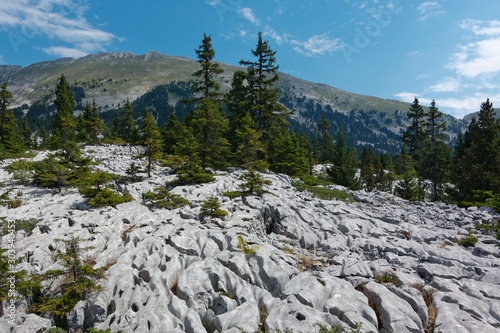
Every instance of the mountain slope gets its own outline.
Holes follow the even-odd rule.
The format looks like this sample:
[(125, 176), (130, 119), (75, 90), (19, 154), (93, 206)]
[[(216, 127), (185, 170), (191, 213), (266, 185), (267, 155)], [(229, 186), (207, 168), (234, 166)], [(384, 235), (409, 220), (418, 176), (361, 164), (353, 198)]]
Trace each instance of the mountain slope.
[[(28, 118), (45, 117), (44, 126), (50, 126), (50, 120), (45, 113), (50, 113), (50, 106), (57, 81), (61, 74), (65, 75), (68, 82), (83, 97), (81, 103), (95, 99), (102, 112), (117, 111), (127, 100), (134, 101), (152, 92), (155, 87), (165, 85), (163, 93), (156, 93), (144, 99), (151, 101), (151, 105), (140, 105), (148, 107), (153, 106), (157, 119), (163, 120), (168, 118), (168, 113), (187, 108), (179, 102), (186, 97), (185, 89), (173, 89), (178, 82), (188, 82), (193, 79), (192, 74), (199, 68), (197, 61), (184, 57), (168, 56), (153, 51), (142, 55), (124, 52), (92, 54), (78, 59), (66, 58), (34, 64), (27, 67), (13, 66), (0, 66), (0, 78), (9, 84), (9, 88), (13, 93), (13, 107), (25, 105), (16, 111), (18, 116), (27, 112), (30, 105), (36, 105), (36, 110), (28, 114)], [(303, 131), (311, 137), (314, 133), (316, 124), (324, 111), (332, 125), (333, 134), (341, 122), (346, 131), (349, 144), (358, 146), (371, 145), (377, 150), (395, 153), (399, 150), (399, 132), (408, 124), (405, 116), (410, 104), (394, 100), (386, 100), (375, 97), (355, 94), (323, 84), (306, 81), (281, 72), (278, 85), (281, 93), (281, 102), (296, 113), (291, 118), (292, 126), (299, 131)], [(467, 124), (448, 115), (446, 120), (449, 127), (448, 138), (452, 141)], [(219, 77), (224, 90), (229, 90), (233, 73), (242, 68), (221, 63), (225, 73)], [(163, 105), (167, 95), (169, 106), (154, 109), (154, 105)], [(36, 102), (41, 100), (46, 105), (45, 109)], [(112, 115), (106, 115), (105, 119), (110, 119)], [(160, 103), (154, 99), (163, 99)], [(170, 89), (166, 88), (170, 83)]]

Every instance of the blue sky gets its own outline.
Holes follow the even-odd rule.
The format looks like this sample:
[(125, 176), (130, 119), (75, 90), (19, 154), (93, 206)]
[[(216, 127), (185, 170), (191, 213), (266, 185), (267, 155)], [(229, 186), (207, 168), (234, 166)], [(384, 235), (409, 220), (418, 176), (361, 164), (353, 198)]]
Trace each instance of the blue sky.
[(90, 53), (127, 51), (140, 55), (152, 50), (171, 55), (179, 55), (193, 58), (204, 33), (211, 35), (216, 60), (235, 65), (242, 59), (251, 60), (250, 50), (255, 47), (259, 30), (277, 53), (277, 61), (282, 71), (307, 80), (323, 83), (356, 93), (411, 102), (417, 96), (422, 104), (428, 105), (434, 98), (442, 111), (459, 117), (478, 110), (481, 102), (488, 98), (500, 106), (500, 0), (317, 0), (313, 1), (257, 0), (141, 0), (3, 0), (0, 9), (0, 64), (27, 66), (32, 63), (69, 56), (77, 58)]

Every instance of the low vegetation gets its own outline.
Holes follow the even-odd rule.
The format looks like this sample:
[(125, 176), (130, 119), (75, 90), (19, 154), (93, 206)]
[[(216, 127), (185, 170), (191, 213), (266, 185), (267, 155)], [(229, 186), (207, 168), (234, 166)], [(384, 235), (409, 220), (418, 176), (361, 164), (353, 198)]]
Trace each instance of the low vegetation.
[(165, 208), (170, 210), (182, 207), (191, 203), (188, 200), (177, 194), (173, 194), (165, 188), (160, 187), (151, 192), (143, 193), (142, 197), (145, 202), (155, 207), (161, 208)]

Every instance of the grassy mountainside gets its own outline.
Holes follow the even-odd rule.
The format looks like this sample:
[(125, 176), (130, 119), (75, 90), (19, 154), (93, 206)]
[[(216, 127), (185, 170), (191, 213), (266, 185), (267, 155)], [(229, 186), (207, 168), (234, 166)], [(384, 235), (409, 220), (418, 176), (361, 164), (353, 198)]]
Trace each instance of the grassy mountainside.
[[(26, 67), (14, 66), (0, 66), (0, 80), (8, 82), (9, 88), (13, 93), (13, 107), (25, 105), (17, 110), (16, 115), (20, 116), (27, 113), (32, 123), (50, 127), (50, 115), (53, 110), (51, 106), (57, 81), (62, 73), (81, 98), (81, 105), (94, 98), (107, 119), (128, 100), (136, 102), (134, 106), (140, 107), (136, 114), (141, 113), (144, 106), (152, 108), (158, 121), (163, 122), (171, 112), (177, 112), (181, 115), (185, 115), (186, 107), (180, 102), (189, 93), (184, 89), (187, 82), (193, 79), (192, 74), (200, 67), (196, 61), (185, 57), (169, 56), (152, 51), (142, 55), (124, 52), (92, 54), (78, 59), (68, 58), (38, 63)], [(388, 100), (352, 93), (323, 84), (310, 82), (285, 74), (281, 73), (279, 84), (282, 104), (295, 111), (290, 123), (296, 130), (304, 132), (310, 136), (314, 135), (315, 126), (324, 111), (332, 125), (333, 134), (341, 123), (346, 131), (349, 144), (358, 146), (371, 145), (377, 150), (395, 153), (399, 150), (399, 136), (401, 129), (407, 125), (406, 113), (411, 104), (393, 100)], [(447, 115), (446, 120), (449, 127), (448, 133), (450, 140), (454, 139), (459, 131), (465, 129), (466, 123)], [(224, 91), (229, 89), (233, 72), (242, 68), (221, 63), (224, 73), (220, 78)]]

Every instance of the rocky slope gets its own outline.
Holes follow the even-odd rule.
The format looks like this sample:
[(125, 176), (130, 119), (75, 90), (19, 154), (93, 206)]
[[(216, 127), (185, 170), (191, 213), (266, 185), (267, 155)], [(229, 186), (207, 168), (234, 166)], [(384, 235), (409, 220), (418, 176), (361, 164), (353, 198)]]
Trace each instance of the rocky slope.
[[(70, 315), (70, 326), (106, 328), (127, 332), (239, 332), (238, 326), (251, 333), (259, 327), (269, 330), (292, 328), (295, 332), (319, 332), (318, 323), (329, 326), (340, 324), (347, 333), (360, 322), (362, 332), (500, 332), (500, 260), (497, 242), (493, 237), (480, 235), (476, 247), (466, 248), (456, 244), (454, 240), (464, 238), (477, 222), (488, 223), (499, 217), (490, 211), (475, 209), (466, 210), (441, 203), (411, 203), (386, 193), (351, 192), (354, 199), (348, 202), (319, 200), (310, 193), (296, 191), (287, 175), (262, 174), (272, 182), (264, 195), (232, 199), (222, 195), (224, 191), (237, 191), (243, 170), (235, 169), (217, 173), (215, 181), (209, 184), (176, 187), (173, 191), (191, 201), (191, 205), (175, 210), (153, 209), (143, 204), (141, 194), (164, 184), (175, 177), (166, 169), (158, 168), (152, 177), (125, 187), (135, 201), (108, 208), (91, 208), (76, 190), (69, 189), (58, 195), (47, 189), (12, 184), (15, 193), (21, 191), (24, 204), (12, 210), (0, 205), (0, 215), (10, 220), (33, 217), (42, 219), (32, 233), (17, 232), (15, 247), (23, 268), (37, 274), (56, 267), (53, 256), (57, 238), (80, 237), (96, 248), (88, 254), (94, 258), (96, 267), (109, 266), (103, 291), (78, 304)], [(85, 152), (98, 161), (100, 170), (123, 174), (137, 150), (127, 146), (86, 147)], [(7, 317), (0, 318), (0, 332), (42, 332), (51, 325), (50, 320), (24, 313), (26, 306), (21, 300), (17, 305), (16, 327), (9, 326)], [(227, 217), (216, 219), (200, 215), (200, 204), (209, 196), (216, 196), (229, 213)], [(238, 246), (239, 235), (257, 250), (255, 254), (244, 254)], [(0, 168), (0, 181), (9, 183), (9, 175)], [(2, 247), (8, 242), (4, 236)]]

